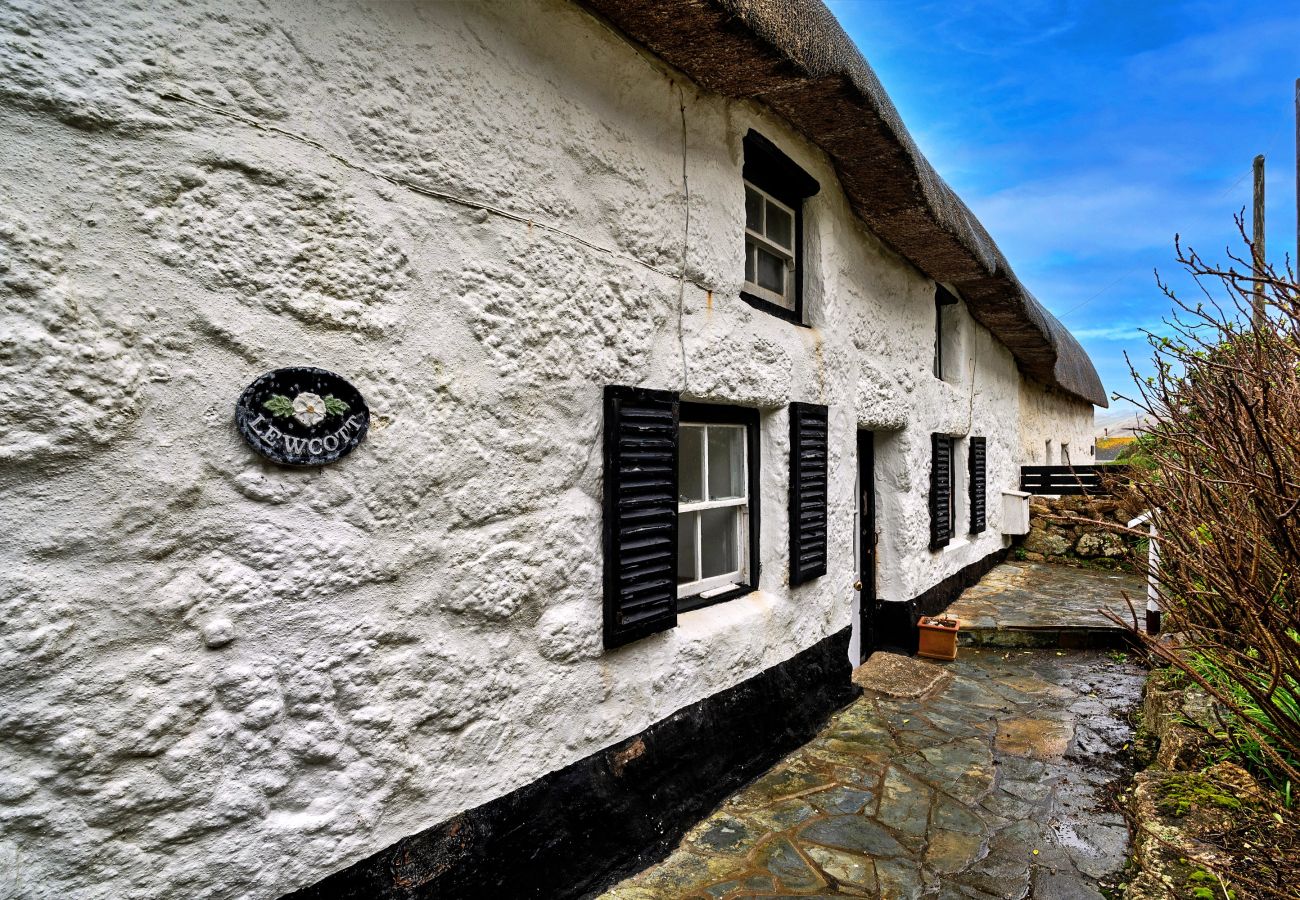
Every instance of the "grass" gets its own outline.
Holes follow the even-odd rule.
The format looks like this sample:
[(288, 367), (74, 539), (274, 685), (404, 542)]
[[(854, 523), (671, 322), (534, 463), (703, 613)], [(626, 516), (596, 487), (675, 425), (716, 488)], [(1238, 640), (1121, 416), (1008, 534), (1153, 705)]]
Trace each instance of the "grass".
[[(1275, 791), (1286, 808), (1293, 808), (1295, 788), (1289, 779), (1278, 773), (1259, 741), (1243, 727), (1239, 716), (1244, 717), (1261, 733), (1267, 735), (1271, 723), (1281, 717), (1300, 723), (1300, 686), (1288, 678), (1274, 691), (1269, 708), (1261, 707), (1242, 684), (1231, 676), (1209, 654), (1195, 653), (1189, 656), (1190, 667), (1208, 682), (1231, 698), (1239, 710), (1238, 714), (1224, 713), (1221, 718), (1223, 729), (1212, 734), (1219, 741), (1210, 751), (1215, 761), (1226, 760), (1234, 762), (1261, 778)], [(1274, 742), (1270, 742), (1270, 747), (1294, 767), (1300, 762), (1291, 752)], [(1259, 688), (1267, 685), (1267, 675), (1253, 675)]]

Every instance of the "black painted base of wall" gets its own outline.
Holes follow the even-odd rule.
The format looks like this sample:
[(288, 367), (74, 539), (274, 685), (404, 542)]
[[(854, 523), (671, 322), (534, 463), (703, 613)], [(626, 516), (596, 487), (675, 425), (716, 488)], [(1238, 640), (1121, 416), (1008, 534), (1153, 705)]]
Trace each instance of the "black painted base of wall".
[(993, 568), (1005, 560), (1009, 551), (1003, 548), (965, 567), (915, 598), (901, 602), (884, 602), (879, 605), (876, 620), (877, 649), (886, 649), (914, 654), (918, 650), (919, 638), (918, 619), (922, 616), (933, 616), (943, 612), (957, 599), (964, 590), (974, 585)]
[(635, 736), (394, 845), (284, 899), (291, 900), (377, 900), (381, 898), (492, 898), (545, 898), (549, 900), (590, 896), (666, 857), (688, 829), (710, 812), (720, 801), (815, 735), (833, 712), (861, 694), (852, 683), (848, 652), (850, 630), (846, 629), (734, 687), (685, 708)]

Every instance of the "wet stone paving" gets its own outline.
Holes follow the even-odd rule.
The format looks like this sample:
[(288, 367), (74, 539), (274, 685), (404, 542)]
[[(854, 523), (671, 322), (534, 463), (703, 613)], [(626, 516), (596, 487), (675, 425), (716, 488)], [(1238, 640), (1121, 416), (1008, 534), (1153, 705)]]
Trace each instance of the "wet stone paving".
[(1010, 647), (1112, 645), (1122, 643), (1123, 630), (1100, 611), (1105, 608), (1130, 624), (1138, 615), (1139, 623), (1145, 619), (1146, 585), (1144, 578), (1124, 572), (1069, 567), (1047, 563), (1009, 562), (996, 566), (946, 610), (961, 621), (961, 639), (964, 644)]
[(818, 736), (731, 798), (689, 833), (669, 858), (606, 892), (608, 900), (765, 897), (1022, 898), (1065, 900), (1099, 897), (1103, 878), (1123, 868), (1129, 839), (1124, 819), (1110, 801), (1125, 770), (1120, 754), (1133, 735), (1127, 714), (1138, 702), (1146, 673), (1120, 653), (1081, 651), (964, 648), (954, 663), (939, 663), (878, 652), (854, 675), (865, 695), (837, 714)]

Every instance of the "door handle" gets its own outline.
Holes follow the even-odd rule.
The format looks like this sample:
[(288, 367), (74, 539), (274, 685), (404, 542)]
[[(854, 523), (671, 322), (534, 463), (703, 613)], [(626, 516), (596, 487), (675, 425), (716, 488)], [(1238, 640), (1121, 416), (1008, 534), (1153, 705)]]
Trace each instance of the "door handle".
[(863, 586), (861, 580), (855, 582), (853, 587), (855, 591), (861, 591)]

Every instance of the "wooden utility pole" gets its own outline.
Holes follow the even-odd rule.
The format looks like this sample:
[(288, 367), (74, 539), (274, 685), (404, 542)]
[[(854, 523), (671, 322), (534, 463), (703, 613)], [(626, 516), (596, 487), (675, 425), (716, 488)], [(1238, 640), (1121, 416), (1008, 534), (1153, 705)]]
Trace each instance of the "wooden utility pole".
[(1256, 280), (1252, 302), (1252, 320), (1255, 327), (1260, 327), (1263, 322), (1265, 314), (1265, 304), (1263, 284), (1261, 280), (1264, 276), (1266, 260), (1265, 245), (1265, 159), (1262, 154), (1255, 157), (1253, 163), (1254, 184), (1253, 199), (1253, 275)]

